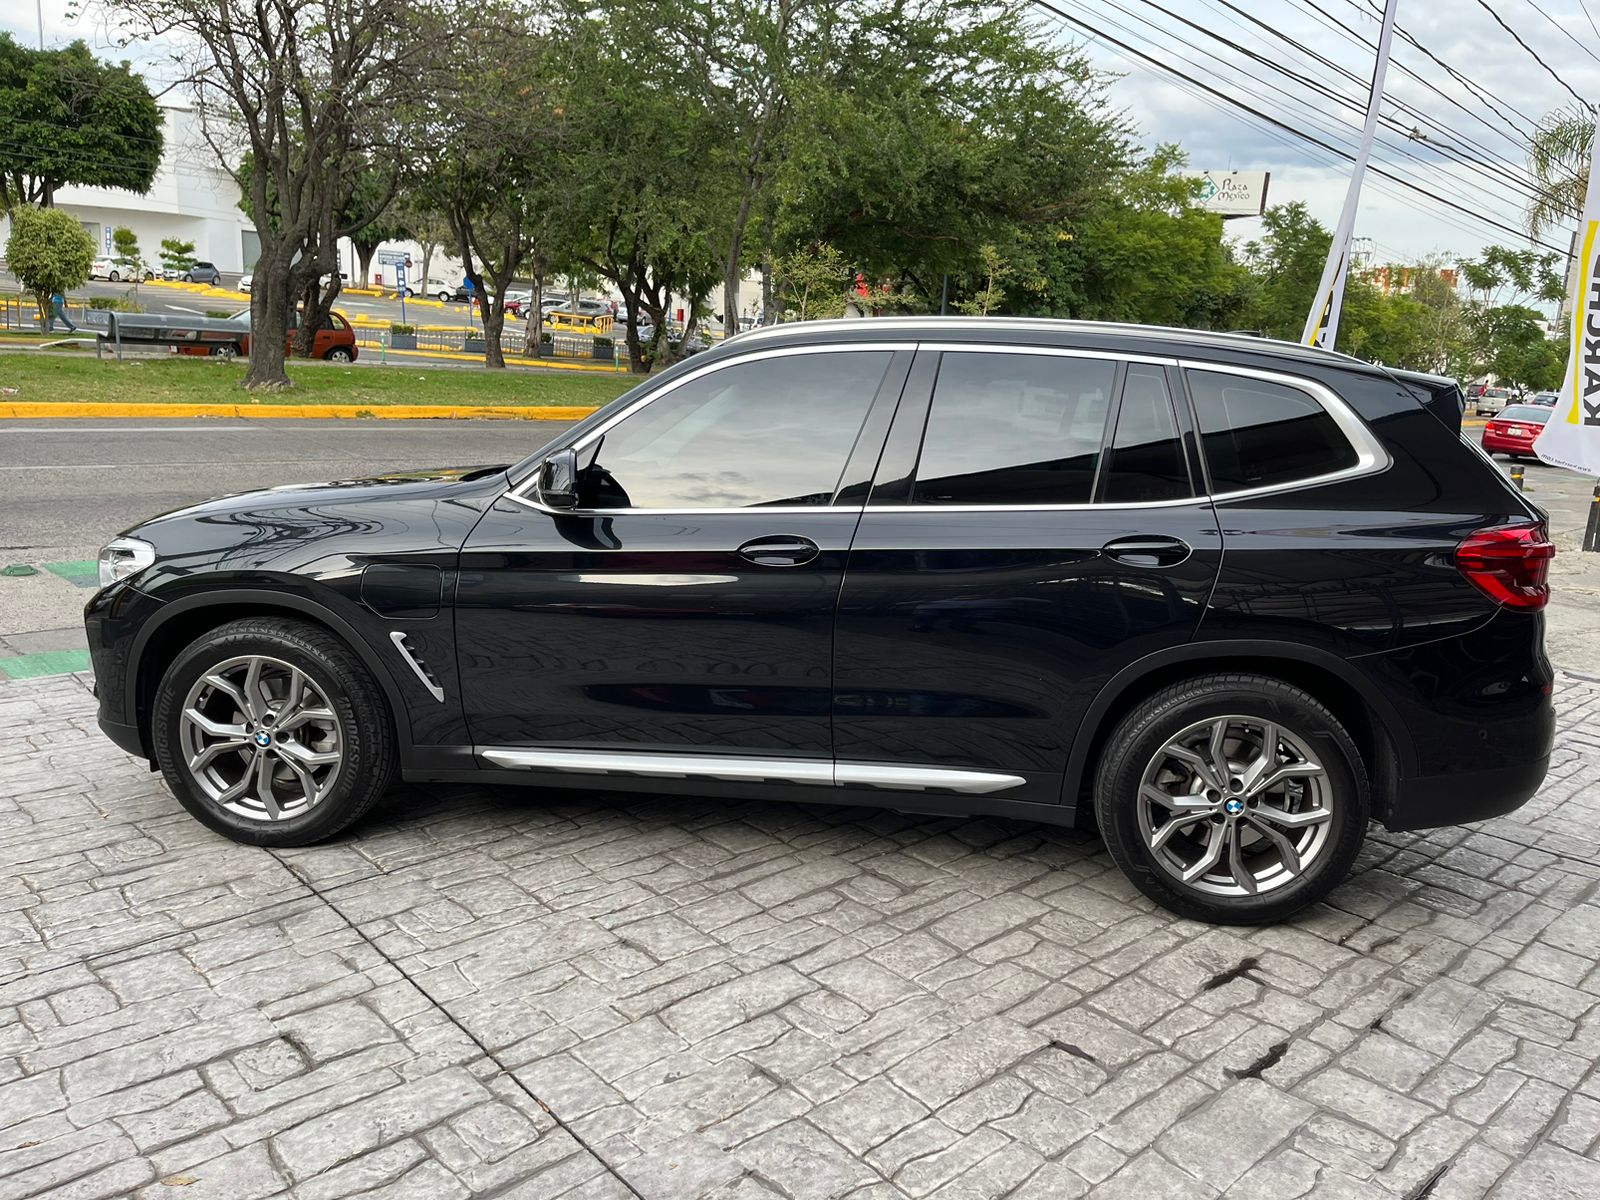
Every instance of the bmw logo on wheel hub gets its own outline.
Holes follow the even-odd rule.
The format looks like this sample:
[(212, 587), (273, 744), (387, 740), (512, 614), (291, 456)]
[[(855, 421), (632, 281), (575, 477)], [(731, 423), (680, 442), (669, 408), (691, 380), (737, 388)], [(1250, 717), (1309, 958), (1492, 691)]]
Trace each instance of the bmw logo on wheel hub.
[(1225, 805), (1225, 811), (1231, 816), (1238, 816), (1244, 811), (1245, 805), (1243, 801), (1237, 798), (1230, 798)]
[(272, 738), (271, 734), (265, 731), (259, 731), (254, 736), (254, 743), (259, 747), (265, 749), (272, 745)]

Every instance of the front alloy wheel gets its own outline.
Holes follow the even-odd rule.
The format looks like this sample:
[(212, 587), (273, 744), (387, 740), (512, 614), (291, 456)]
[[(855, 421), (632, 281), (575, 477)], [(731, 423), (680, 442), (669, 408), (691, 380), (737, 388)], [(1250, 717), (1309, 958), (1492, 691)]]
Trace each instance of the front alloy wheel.
[(1107, 739), (1096, 776), (1095, 815), (1111, 856), (1141, 892), (1178, 915), (1219, 923), (1254, 924), (1279, 920), (1325, 896), (1351, 869), (1365, 831), (1370, 803), (1366, 763), (1339, 719), (1312, 695), (1279, 679), (1248, 674), (1217, 674), (1177, 683), (1137, 704)]
[(157, 687), (150, 731), (157, 761), (174, 795), (198, 820), (238, 841), (259, 845), (298, 846), (329, 838), (365, 814), (385, 791), (396, 770), (395, 734), (385, 695), (358, 654), (326, 628), (297, 619), (264, 616), (229, 622), (201, 636), (170, 664)]
[(246, 820), (273, 821), (306, 813), (336, 785), (343, 759), (341, 726), (322, 689), (307, 673), (284, 661), (260, 655), (245, 655), (222, 662), (198, 679), (190, 689), (181, 714), (182, 745), (190, 775), (212, 803)]

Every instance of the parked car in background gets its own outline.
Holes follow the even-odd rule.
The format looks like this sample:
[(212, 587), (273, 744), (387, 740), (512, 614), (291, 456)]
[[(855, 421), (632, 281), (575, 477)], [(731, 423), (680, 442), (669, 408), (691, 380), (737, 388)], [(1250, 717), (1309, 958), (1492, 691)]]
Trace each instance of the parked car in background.
[(201, 283), (213, 286), (220, 286), (222, 282), (222, 276), (219, 270), (213, 263), (196, 261), (190, 268), (185, 277), (190, 283)]
[[(104, 279), (114, 283), (126, 280), (132, 281), (135, 276), (129, 273), (126, 268), (118, 264), (116, 260), (107, 258), (97, 258), (91, 263), (90, 279)], [(146, 282), (155, 279), (155, 272), (147, 266), (139, 277)]]
[(1502, 387), (1488, 387), (1477, 398), (1475, 402), (1475, 410), (1478, 415), (1492, 415), (1498, 413), (1513, 401), (1510, 389)]
[(1515, 459), (1534, 456), (1533, 443), (1552, 414), (1553, 408), (1545, 405), (1525, 403), (1505, 407), (1485, 425), (1481, 441), (1484, 450), (1490, 454), (1503, 453)]
[(246, 273), (241, 276), (237, 286), (238, 290), (245, 293), (250, 293), (253, 283), (253, 273)]
[(1256, 337), (1076, 322), (888, 318), (785, 324), (731, 340), (641, 384), (519, 461), (235, 494), (136, 524), (104, 549), (86, 620), (102, 729), (122, 749), (160, 767), (175, 799), (207, 827), (252, 846), (297, 846), (332, 838), (380, 806), (393, 781), (437, 780), (871, 806), (1098, 828), (1112, 859), (1150, 900), (1189, 918), (1246, 925), (1279, 920), (1327, 895), (1355, 863), (1371, 820), (1395, 832), (1474, 823), (1518, 809), (1544, 782), (1554, 738), (1553, 673), (1543, 647), (1551, 545), (1543, 515), (1460, 436), (1462, 396), (1455, 382)]
[(454, 289), (452, 285), (441, 279), (429, 277), (426, 281), (416, 280), (409, 281), (404, 291), (407, 298), (423, 296), (443, 301), (448, 299), (453, 293)]
[(597, 318), (614, 316), (610, 302), (596, 299), (580, 299), (575, 305), (568, 298), (556, 306), (544, 309), (545, 324), (560, 324), (563, 317)]
[[(313, 349), (313, 357), (333, 362), (353, 362), (358, 358), (359, 350), (354, 330), (344, 315), (336, 311), (329, 314), (316, 333)], [(246, 310), (229, 319), (240, 328), (239, 336), (233, 341), (216, 343), (209, 346), (184, 347), (178, 352), (189, 355), (220, 357), (249, 356), (251, 336), (251, 313)], [(297, 331), (300, 313), (292, 315), (285, 346), (291, 348)]]
[(1541, 391), (1526, 399), (1528, 404), (1552, 407), (1556, 404), (1559, 398), (1559, 393), (1555, 391)]

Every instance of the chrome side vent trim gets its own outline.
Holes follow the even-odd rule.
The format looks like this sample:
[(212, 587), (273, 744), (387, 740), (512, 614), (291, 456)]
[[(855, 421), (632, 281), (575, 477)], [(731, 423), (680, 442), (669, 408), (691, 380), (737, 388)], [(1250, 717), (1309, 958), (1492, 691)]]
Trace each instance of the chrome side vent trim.
[(445, 693), (422, 659), (418, 656), (408, 643), (406, 632), (397, 630), (391, 632), (390, 637), (400, 655), (436, 702), (443, 703), (445, 699)]
[(931, 791), (984, 794), (1008, 790), (1026, 783), (1023, 777), (979, 770), (865, 763), (663, 753), (499, 747), (482, 747), (476, 752), (484, 761), (501, 768), (591, 774), (798, 784), (907, 791)]

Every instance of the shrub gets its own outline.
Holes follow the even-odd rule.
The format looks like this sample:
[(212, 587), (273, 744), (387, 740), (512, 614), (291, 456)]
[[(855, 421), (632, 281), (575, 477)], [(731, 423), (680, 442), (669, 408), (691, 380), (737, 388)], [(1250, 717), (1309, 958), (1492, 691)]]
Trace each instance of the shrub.
[(9, 270), (44, 305), (55, 291), (65, 292), (88, 281), (95, 250), (93, 241), (74, 217), (63, 210), (19, 206), (11, 211), (12, 226), (6, 249)]
[(390, 326), (390, 333), (393, 335), (411, 335), (417, 333), (417, 327), (413, 324), (404, 324), (396, 322), (392, 322)]
[(146, 311), (142, 305), (128, 297), (117, 297), (93, 296), (88, 298), (86, 302), (89, 309), (130, 313), (142, 313)]
[(237, 310), (223, 310), (213, 309), (204, 311), (205, 317), (215, 319), (229, 319), (236, 315)]

